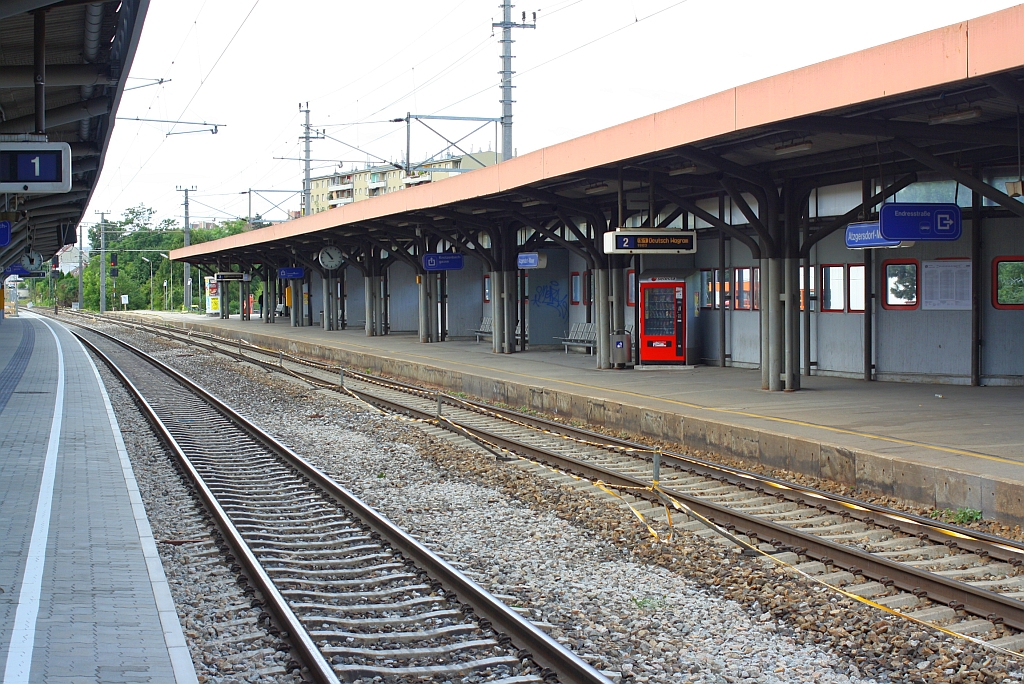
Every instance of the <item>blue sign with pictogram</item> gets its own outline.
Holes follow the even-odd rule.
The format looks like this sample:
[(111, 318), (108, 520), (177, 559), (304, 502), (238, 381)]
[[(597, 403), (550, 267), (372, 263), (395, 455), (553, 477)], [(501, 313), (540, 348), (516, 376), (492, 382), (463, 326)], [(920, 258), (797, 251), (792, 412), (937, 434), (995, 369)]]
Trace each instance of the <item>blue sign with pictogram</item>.
[(305, 270), (301, 267), (287, 267), (278, 269), (278, 278), (286, 280), (291, 279), (303, 279), (305, 275)]
[(881, 236), (879, 222), (861, 222), (849, 224), (846, 230), (845, 237), (846, 246), (850, 249), (859, 249), (889, 247), (896, 247), (900, 245), (900, 241), (888, 240)]
[(879, 217), (880, 234), (883, 239), (898, 241), (956, 241), (962, 236), (962, 220), (960, 206), (950, 203), (891, 203), (882, 206)]
[(461, 270), (464, 268), (464, 255), (461, 253), (427, 253), (422, 256), (422, 263), (424, 270), (431, 272), (438, 271)]
[(12, 237), (12, 228), (11, 221), (0, 221), (0, 247), (4, 247), (10, 244)]
[(21, 264), (13, 264), (5, 268), (4, 273), (5, 276), (15, 275), (22, 276), (28, 276), (31, 272), (23, 267)]

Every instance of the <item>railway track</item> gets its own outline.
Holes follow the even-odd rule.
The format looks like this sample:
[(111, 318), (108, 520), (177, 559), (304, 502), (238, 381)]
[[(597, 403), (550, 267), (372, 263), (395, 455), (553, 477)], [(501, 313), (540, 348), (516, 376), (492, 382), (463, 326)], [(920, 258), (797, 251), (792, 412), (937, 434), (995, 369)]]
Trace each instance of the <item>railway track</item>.
[(103, 318), (104, 323), (115, 322), (282, 371), (321, 387), (344, 390), (382, 409), (432, 421), (497, 453), (506, 449), (567, 473), (616, 487), (635, 510), (650, 518), (667, 520), (662, 507), (667, 498), (681, 503), (696, 518), (680, 525), (701, 534), (716, 535), (720, 532), (832, 586), (928, 624), (999, 649), (1014, 651), (1024, 650), (1024, 544), (680, 454), (658, 453), (661, 464), (657, 491), (651, 487), (653, 454), (649, 447), (559, 423), (357, 372), (341, 371), (336, 366), (209, 335), (187, 333), (148, 324), (126, 323)]
[(100, 331), (79, 327), (74, 333), (115, 372), (171, 450), (220, 530), (233, 571), (241, 573), (263, 611), (258, 620), (276, 624), (281, 637), (289, 641), (308, 678), (319, 683), (381, 678), (385, 681), (446, 681), (456, 677), (467, 681), (505, 684), (552, 681), (607, 684), (609, 680), (293, 452), (194, 383), (139, 350)]

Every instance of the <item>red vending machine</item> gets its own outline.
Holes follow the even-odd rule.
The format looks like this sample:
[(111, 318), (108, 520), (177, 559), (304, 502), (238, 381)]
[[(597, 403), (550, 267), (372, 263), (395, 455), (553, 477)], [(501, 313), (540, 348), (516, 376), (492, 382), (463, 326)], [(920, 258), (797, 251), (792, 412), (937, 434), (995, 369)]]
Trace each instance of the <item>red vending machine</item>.
[(685, 281), (666, 281), (640, 282), (640, 311), (639, 363), (644, 365), (669, 364), (685, 365), (686, 361), (686, 314)]

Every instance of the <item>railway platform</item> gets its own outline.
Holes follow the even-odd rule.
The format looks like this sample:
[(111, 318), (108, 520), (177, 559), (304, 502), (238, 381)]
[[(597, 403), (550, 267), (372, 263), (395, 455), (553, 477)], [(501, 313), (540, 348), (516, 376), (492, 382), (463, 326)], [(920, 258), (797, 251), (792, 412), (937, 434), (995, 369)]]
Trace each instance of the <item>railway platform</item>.
[(411, 334), (366, 337), (361, 329), (329, 332), (319, 327), (303, 327), (172, 313), (130, 312), (119, 316), (210, 332), (271, 348), (331, 359), (362, 370), (379, 371), (410, 382), (422, 382), (485, 400), (547, 412), (739, 459), (824, 478), (938, 508), (971, 508), (1008, 524), (1024, 524), (1024, 433), (1019, 424), (1024, 411), (1024, 387), (978, 387), (862, 381), (820, 376), (804, 377), (802, 392), (771, 393), (758, 390), (760, 371), (700, 366), (683, 370), (595, 370), (591, 356), (553, 351), (531, 351), (509, 355), (492, 354), (488, 345), (465, 340), (423, 345)]
[(61, 324), (25, 313), (0, 325), (0, 588), (0, 679), (7, 684), (27, 682), (159, 682), (194, 683), (197, 679), (113, 410), (96, 368), (80, 343)]

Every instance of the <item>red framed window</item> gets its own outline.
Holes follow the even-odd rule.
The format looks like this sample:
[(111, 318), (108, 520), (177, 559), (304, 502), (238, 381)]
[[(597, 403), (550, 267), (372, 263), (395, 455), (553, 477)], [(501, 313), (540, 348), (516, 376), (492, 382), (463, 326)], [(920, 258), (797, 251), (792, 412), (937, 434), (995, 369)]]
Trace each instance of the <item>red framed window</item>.
[(994, 308), (1001, 309), (1019, 310), (1024, 309), (1024, 256), (1004, 256), (993, 259), (992, 294), (992, 303)]
[(820, 268), (821, 277), (820, 282), (821, 312), (845, 312), (845, 298), (846, 280), (844, 264), (823, 264)]
[(865, 268), (863, 264), (850, 264), (848, 267), (848, 311), (852, 313), (863, 313), (865, 310)]
[(805, 270), (802, 266), (798, 268), (799, 293), (800, 299), (800, 310), (804, 311), (809, 304), (811, 312), (817, 309), (814, 302), (816, 301), (816, 293), (814, 285), (816, 266), (812, 266), (807, 269), (807, 274), (810, 280), (810, 286), (805, 285)]
[(919, 262), (915, 259), (895, 259), (883, 261), (882, 267), (884, 294), (881, 298), (883, 308), (889, 310), (913, 310), (919, 308), (919, 287), (920, 271)]
[(491, 275), (484, 275), (483, 286), (483, 299), (484, 303), (491, 303)]
[(760, 310), (760, 271), (759, 267), (753, 267), (751, 270), (751, 281), (752, 303), (752, 310)]
[(751, 269), (744, 267), (734, 269), (734, 308), (737, 310), (751, 310), (752, 306), (752, 294)]
[(715, 282), (714, 271), (710, 269), (701, 269), (700, 295), (699, 304), (700, 307), (709, 309), (714, 308), (716, 299), (715, 294)]
[(636, 274), (634, 269), (629, 269), (627, 272), (627, 279), (626, 283), (627, 293), (627, 306), (635, 306), (636, 298)]
[(582, 298), (582, 282), (580, 272), (572, 272), (570, 278), (570, 288), (571, 292), (570, 301), (571, 305), (580, 305)]
[(722, 308), (727, 309), (731, 308), (732, 302), (732, 269), (715, 269), (714, 273), (715, 287), (715, 309)]

